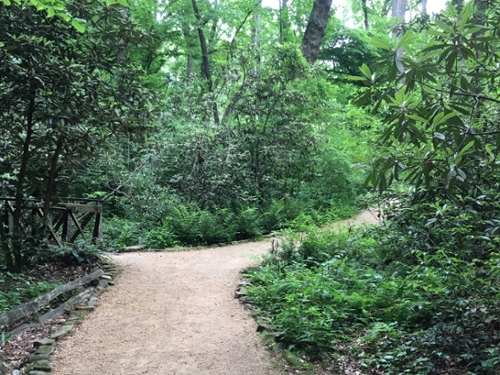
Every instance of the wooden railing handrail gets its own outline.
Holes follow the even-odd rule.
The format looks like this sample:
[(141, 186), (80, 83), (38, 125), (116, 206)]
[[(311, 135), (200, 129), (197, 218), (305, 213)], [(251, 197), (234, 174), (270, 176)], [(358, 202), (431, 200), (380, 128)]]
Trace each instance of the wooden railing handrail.
[[(104, 200), (100, 199), (82, 198), (69, 198), (66, 197), (62, 198), (56, 198), (61, 201), (66, 202), (71, 202), (75, 201), (84, 202), (92, 202), (100, 204), (104, 204)], [(38, 198), (31, 198), (25, 199), (22, 201), (38, 202), (42, 201), (44, 197), (40, 197)], [(15, 201), (16, 199), (17, 198), (4, 197), (0, 197), (0, 201)]]

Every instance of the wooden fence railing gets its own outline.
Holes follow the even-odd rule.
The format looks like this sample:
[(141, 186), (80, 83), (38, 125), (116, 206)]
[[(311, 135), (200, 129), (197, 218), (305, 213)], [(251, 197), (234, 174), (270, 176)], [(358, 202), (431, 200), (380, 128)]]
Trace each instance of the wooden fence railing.
[[(62, 248), (63, 243), (74, 243), (76, 239), (80, 237), (87, 241), (89, 233), (93, 239), (103, 239), (102, 222), (102, 209), (103, 201), (94, 199), (70, 198), (59, 198), (58, 203), (50, 206), (46, 228), (52, 244)], [(22, 208), (21, 230), (27, 232), (33, 232), (35, 227), (35, 222), (43, 218), (43, 212), (44, 202), (43, 198), (24, 200)], [(16, 206), (14, 198), (0, 198), (0, 214), (4, 224), (5, 234), (7, 234), (13, 231), (13, 217)], [(84, 231), (88, 224), (93, 221), (93, 226), (92, 231)]]

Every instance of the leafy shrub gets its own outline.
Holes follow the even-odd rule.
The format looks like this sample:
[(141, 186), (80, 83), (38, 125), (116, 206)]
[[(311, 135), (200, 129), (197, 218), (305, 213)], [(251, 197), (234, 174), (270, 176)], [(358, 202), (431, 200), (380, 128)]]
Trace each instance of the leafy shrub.
[[(254, 286), (250, 287), (248, 296), (278, 329), (284, 333), (281, 337), (292, 349), (310, 355), (328, 357), (336, 352), (347, 356), (362, 369), (388, 374), (434, 374), (453, 366), (457, 373), (494, 374), (500, 371), (498, 348), (500, 341), (500, 323), (497, 299), (500, 294), (500, 284), (496, 281), (499, 275), (500, 256), (497, 248), (498, 238), (490, 235), (477, 238), (478, 234), (487, 229), (493, 219), (484, 220), (490, 210), (485, 210), (482, 215), (455, 208), (442, 211), (442, 205), (411, 205), (401, 201), (397, 212), (388, 212), (390, 220), (379, 226), (340, 232), (314, 231), (298, 242), (295, 237), (281, 243), (281, 249), (264, 263), (248, 271)], [(468, 233), (453, 228), (453, 223), (464, 223)], [(451, 238), (456, 231), (461, 243)], [(430, 220), (440, 214), (438, 221)]]
[(257, 237), (262, 234), (261, 216), (257, 208), (243, 208), (238, 211), (236, 218), (237, 224), (237, 238), (240, 239), (253, 238)]
[(10, 310), (20, 304), (26, 302), (52, 290), (61, 283), (37, 282), (33, 281), (30, 277), (20, 274), (13, 274), (9, 272), (0, 274), (0, 284), (6, 283), (16, 285), (14, 288), (9, 288), (12, 290), (0, 290), (0, 314)]
[(106, 246), (114, 250), (120, 250), (127, 246), (135, 245), (141, 242), (141, 238), (144, 232), (144, 229), (142, 223), (124, 219), (121, 219), (117, 217), (111, 217), (113, 218), (108, 218), (103, 221), (103, 229)]
[(170, 231), (168, 227), (163, 226), (156, 228), (154, 228), (144, 234), (141, 243), (147, 246), (148, 248), (157, 250), (164, 249), (178, 245), (178, 242), (175, 238), (174, 234)]

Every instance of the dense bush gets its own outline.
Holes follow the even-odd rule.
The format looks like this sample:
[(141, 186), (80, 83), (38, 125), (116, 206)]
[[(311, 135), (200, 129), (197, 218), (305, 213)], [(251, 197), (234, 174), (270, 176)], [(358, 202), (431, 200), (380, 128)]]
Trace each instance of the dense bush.
[(377, 374), (433, 374), (447, 371), (458, 374), (496, 374), (500, 369), (499, 349), (500, 339), (500, 326), (498, 302), (500, 287), (498, 282), (500, 253), (498, 248), (499, 238), (492, 228), (497, 204), (493, 199), (481, 214), (466, 205), (459, 207), (444, 207), (443, 203), (412, 205), (404, 199), (397, 205), (397, 210), (387, 210), (389, 219), (380, 226), (336, 233), (331, 231), (315, 231), (299, 242), (291, 240), (282, 244), (280, 251), (260, 266), (249, 271), (249, 276), (254, 286), (249, 288), (249, 297), (283, 334), (280, 339), (294, 349), (314, 357), (347, 356), (362, 371)]
[(162, 221), (153, 221), (139, 222), (135, 220), (113, 217), (105, 219), (104, 228), (106, 235), (105, 244), (107, 248), (119, 251), (130, 245), (141, 244), (150, 249), (163, 249), (168, 247), (216, 244), (248, 239), (256, 238), (263, 234), (288, 228), (299, 230), (304, 230), (333, 221), (350, 217), (356, 212), (357, 207), (353, 205), (337, 205), (327, 210), (317, 211), (310, 207), (302, 207), (303, 212), (301, 214), (301, 201), (292, 201), (286, 202), (280, 200), (272, 203), (267, 211), (262, 211), (255, 207), (242, 207), (231, 210), (226, 208), (213, 211), (202, 209), (195, 204), (186, 205), (178, 204), (166, 209), (166, 215)]
[(0, 314), (1, 314), (24, 302), (26, 302), (40, 295), (50, 291), (59, 285), (59, 283), (54, 283), (38, 281), (34, 281), (31, 277), (23, 275), (16, 275), (6, 271), (0, 267), (1, 271), (0, 276), (0, 284), (2, 287), (0, 290)]

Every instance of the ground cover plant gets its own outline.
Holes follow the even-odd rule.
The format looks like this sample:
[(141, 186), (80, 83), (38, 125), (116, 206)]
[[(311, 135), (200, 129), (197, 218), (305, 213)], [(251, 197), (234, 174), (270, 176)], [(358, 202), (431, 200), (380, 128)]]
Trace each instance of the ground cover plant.
[[(498, 280), (500, 254), (498, 250), (498, 236), (493, 239), (480, 238), (482, 219), (464, 210), (456, 209), (446, 215), (446, 219), (435, 225), (436, 210), (430, 206), (417, 206), (395, 212), (389, 220), (376, 227), (352, 229), (339, 232), (318, 230), (308, 235), (299, 244), (292, 236), (282, 244), (280, 250), (261, 265), (247, 272), (252, 284), (248, 297), (258, 308), (259, 313), (266, 317), (281, 335), (278, 340), (283, 342), (292, 350), (306, 355), (312, 360), (320, 358), (327, 361), (326, 366), (340, 371), (346, 361), (363, 373), (384, 374), (430, 374), (446, 372), (456, 374), (496, 374), (500, 368), (499, 346), (500, 342), (500, 324), (498, 302), (500, 287)], [(463, 238), (450, 224), (464, 223)]]

